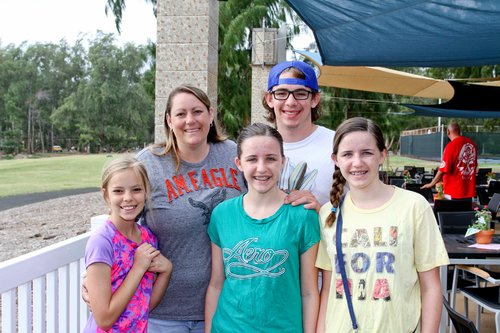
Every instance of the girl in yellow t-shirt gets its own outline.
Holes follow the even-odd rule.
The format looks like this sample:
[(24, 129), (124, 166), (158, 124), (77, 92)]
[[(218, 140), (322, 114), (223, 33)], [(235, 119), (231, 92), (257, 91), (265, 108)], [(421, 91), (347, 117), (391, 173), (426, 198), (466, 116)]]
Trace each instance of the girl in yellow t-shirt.
[(323, 284), (318, 325), (318, 332), (352, 332), (356, 326), (357, 332), (437, 332), (441, 314), (442, 298), (438, 267), (450, 263), (432, 209), (424, 197), (419, 194), (384, 184), (379, 178), (379, 166), (383, 164), (387, 154), (383, 136), (379, 126), (369, 119), (357, 117), (346, 120), (338, 128), (335, 136), (332, 157), (337, 167), (334, 173), (330, 201), (320, 209), (321, 239), (316, 265), (323, 270)]

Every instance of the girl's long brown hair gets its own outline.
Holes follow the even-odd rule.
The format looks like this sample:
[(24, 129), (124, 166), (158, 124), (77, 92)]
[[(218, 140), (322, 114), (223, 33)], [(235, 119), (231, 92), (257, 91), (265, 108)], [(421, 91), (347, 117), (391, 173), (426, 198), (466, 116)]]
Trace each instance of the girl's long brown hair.
[[(368, 132), (375, 138), (377, 147), (382, 153), (386, 148), (382, 132), (379, 126), (370, 119), (359, 117), (353, 117), (355, 118), (350, 118), (341, 123), (337, 129), (335, 134), (333, 148), (333, 155), (337, 155), (338, 151), (339, 145), (345, 136), (353, 132)], [(339, 203), (340, 199), (343, 194), (346, 181), (341, 173), (339, 168), (335, 166), (335, 171), (333, 174), (333, 182), (330, 194), (330, 201), (333, 207), (337, 209), (339, 208)], [(332, 211), (327, 217), (326, 224), (329, 228), (332, 226), (336, 218), (336, 212)]]

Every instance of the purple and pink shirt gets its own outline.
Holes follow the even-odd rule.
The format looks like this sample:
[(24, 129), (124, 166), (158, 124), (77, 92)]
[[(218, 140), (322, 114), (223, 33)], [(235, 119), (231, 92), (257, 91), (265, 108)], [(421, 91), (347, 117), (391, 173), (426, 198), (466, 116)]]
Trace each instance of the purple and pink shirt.
[[(139, 244), (127, 238), (121, 233), (120, 233), (109, 219), (105, 224), (93, 233), (87, 242), (85, 254), (85, 264), (87, 268), (92, 264), (97, 263), (105, 263), (111, 267), (111, 285), (113, 294), (120, 286), (133, 266), (135, 251)], [(146, 272), (127, 307), (109, 331), (103, 331), (97, 325), (91, 312), (89, 319), (83, 333), (106, 332), (147, 332), (147, 327), (149, 312), (149, 303), (154, 281), (155, 274), (151, 272)], [(144, 226), (138, 225), (141, 232), (142, 243), (146, 242), (157, 248), (157, 239), (150, 229)]]

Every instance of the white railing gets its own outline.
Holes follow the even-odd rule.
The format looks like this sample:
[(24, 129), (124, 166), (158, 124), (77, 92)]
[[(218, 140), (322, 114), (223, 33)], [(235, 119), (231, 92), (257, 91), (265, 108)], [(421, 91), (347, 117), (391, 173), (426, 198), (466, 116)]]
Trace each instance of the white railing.
[[(86, 305), (81, 299), (80, 287), (82, 278), (81, 274), (85, 268), (84, 262), (85, 246), (90, 235), (89, 232), (38, 250), (0, 263), (1, 327), (0, 332), (7, 333), (21, 332), (52, 333), (81, 332), (87, 322), (89, 313)], [(92, 230), (107, 217), (105, 215), (92, 218)]]

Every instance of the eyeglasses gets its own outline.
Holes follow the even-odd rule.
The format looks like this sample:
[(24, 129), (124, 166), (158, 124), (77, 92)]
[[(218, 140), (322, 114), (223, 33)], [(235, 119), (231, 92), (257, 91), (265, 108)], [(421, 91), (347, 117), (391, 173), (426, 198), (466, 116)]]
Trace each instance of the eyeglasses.
[(312, 92), (307, 90), (301, 89), (291, 91), (291, 90), (282, 89), (278, 89), (274, 91), (271, 91), (271, 93), (276, 100), (287, 100), (290, 94), (292, 94), (295, 99), (298, 100), (306, 100)]

